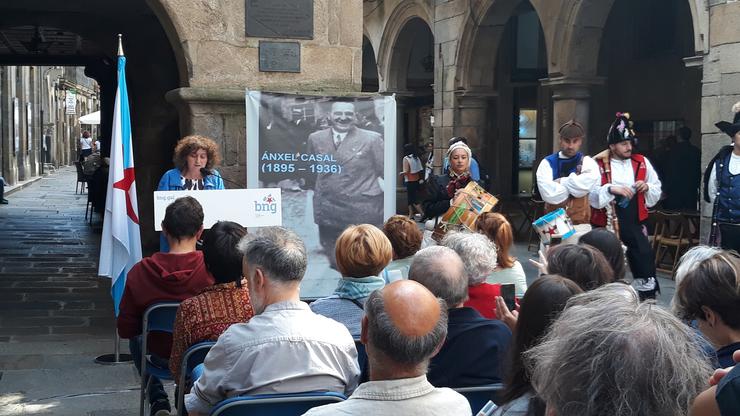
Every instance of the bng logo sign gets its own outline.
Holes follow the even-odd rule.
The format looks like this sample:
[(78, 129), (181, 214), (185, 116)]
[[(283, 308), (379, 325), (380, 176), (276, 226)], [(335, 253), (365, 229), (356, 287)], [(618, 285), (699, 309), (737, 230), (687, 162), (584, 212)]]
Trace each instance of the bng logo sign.
[(255, 207), (255, 213), (268, 213), (275, 214), (277, 211), (277, 206), (276, 199), (270, 194), (269, 194), (263, 198), (262, 202), (254, 201)]

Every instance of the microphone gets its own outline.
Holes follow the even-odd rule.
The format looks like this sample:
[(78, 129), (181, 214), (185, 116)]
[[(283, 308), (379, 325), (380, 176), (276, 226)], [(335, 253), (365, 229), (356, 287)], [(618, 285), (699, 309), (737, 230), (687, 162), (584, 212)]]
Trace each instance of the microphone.
[(240, 189), (244, 186), (234, 181), (223, 177), (217, 174), (213, 171), (206, 168), (201, 168), (200, 171), (201, 175), (205, 178), (207, 176), (214, 176), (223, 180), (224, 181), (236, 186)]

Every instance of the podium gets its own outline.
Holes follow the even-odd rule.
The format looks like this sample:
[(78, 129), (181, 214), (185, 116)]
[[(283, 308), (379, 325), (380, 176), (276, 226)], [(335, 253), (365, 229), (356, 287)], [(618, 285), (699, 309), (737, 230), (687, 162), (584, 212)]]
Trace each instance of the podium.
[(197, 200), (203, 208), (204, 216), (204, 221), (203, 225), (206, 230), (219, 221), (232, 221), (246, 227), (282, 226), (282, 201), (280, 188), (259, 188), (253, 189), (206, 190), (196, 191), (154, 191), (154, 222), (156, 231), (161, 231), (161, 224), (164, 218), (167, 206), (179, 198), (190, 196)]

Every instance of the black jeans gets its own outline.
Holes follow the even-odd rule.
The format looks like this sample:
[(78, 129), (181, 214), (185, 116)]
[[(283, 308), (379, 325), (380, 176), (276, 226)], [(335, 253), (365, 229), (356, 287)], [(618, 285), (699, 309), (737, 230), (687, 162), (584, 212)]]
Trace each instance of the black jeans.
[[(153, 403), (159, 399), (167, 399), (168, 397), (161, 381), (156, 377), (150, 375), (147, 380), (149, 386), (147, 393), (150, 403)], [(142, 346), (142, 336), (137, 336), (129, 340), (129, 346), (132, 357), (138, 373), (141, 374)], [(161, 368), (168, 368), (168, 360), (152, 354), (149, 361), (154, 365)]]

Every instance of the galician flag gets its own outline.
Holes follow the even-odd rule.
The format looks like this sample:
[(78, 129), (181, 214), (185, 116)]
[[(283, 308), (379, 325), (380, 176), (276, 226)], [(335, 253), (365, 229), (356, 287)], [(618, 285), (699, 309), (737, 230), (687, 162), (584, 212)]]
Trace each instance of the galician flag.
[(119, 37), (118, 62), (118, 86), (115, 99), (109, 173), (99, 264), (99, 275), (112, 278), (112, 287), (111, 292), (114, 302), (116, 317), (119, 312), (119, 305), (124, 291), (127, 272), (142, 258), (140, 230), (137, 203), (132, 145), (130, 113), (125, 74), (126, 59), (123, 53), (120, 34)]

